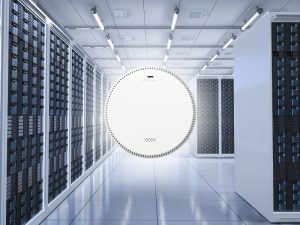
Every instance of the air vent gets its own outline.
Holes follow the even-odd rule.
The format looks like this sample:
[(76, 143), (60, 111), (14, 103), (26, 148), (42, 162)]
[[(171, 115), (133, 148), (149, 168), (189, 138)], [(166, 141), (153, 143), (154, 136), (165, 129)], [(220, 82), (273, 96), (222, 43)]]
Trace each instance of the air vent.
[(129, 10), (125, 9), (113, 9), (112, 12), (114, 18), (129, 18), (131, 16), (131, 12)]
[(188, 17), (188, 18), (195, 19), (199, 18), (203, 18), (207, 16), (207, 10), (205, 9), (193, 9), (189, 12)]

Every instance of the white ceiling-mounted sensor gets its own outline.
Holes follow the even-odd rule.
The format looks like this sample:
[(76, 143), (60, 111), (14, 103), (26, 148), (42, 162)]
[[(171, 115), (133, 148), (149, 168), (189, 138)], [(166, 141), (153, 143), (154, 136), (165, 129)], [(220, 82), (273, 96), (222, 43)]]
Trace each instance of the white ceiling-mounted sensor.
[(144, 157), (158, 157), (163, 156), (172, 152), (179, 148), (188, 138), (193, 128), (195, 120), (195, 106), (193, 98), (187, 86), (180, 78), (164, 69), (154, 68), (140, 68), (128, 73), (119, 80), (113, 87), (107, 99), (105, 117), (108, 128), (111, 134), (118, 144), (124, 149), (136, 155)]

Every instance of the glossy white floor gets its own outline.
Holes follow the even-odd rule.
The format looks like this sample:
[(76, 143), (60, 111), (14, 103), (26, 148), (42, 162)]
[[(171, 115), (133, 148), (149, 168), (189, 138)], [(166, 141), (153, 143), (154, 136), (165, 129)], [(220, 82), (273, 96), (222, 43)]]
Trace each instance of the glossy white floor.
[(262, 216), (234, 192), (234, 159), (197, 159), (191, 156), (184, 156), (180, 153), (159, 159), (144, 159), (135, 157), (125, 153), (121, 160), (116, 159), (118, 154), (114, 153), (98, 168), (41, 224), (46, 225), (63, 225), (67, 224), (84, 225), (197, 225), (262, 225), (269, 224)]

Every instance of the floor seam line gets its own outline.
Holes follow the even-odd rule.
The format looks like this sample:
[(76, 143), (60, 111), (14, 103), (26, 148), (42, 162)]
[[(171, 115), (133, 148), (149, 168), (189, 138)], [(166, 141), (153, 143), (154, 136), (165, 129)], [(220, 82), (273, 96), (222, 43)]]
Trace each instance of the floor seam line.
[(242, 223), (246, 225), (242, 219), (233, 209), (222, 197), (215, 189), (207, 180), (193, 165), (192, 166), (188, 159), (185, 159), (187, 164), (196, 171), (196, 172), (209, 186), (220, 198), (222, 202), (224, 202), (237, 217)]
[[(106, 178), (105, 177), (101, 184), (92, 195), (83, 206), (73, 218), (70, 222), (69, 225), (73, 224), (77, 216), (79, 215), (89, 202), (100, 189), (106, 181), (111, 175), (120, 164), (123, 159), (123, 157), (112, 170), (108, 175)], [(108, 159), (107, 157), (106, 161)], [(91, 175), (90, 173), (89, 177)]]

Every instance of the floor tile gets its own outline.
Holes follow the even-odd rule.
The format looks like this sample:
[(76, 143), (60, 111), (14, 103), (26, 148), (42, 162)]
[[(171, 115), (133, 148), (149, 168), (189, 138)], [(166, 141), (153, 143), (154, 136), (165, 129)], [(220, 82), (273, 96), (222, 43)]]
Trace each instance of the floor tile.
[(231, 209), (222, 201), (196, 201), (192, 199), (189, 201), (158, 201), (158, 212), (159, 220), (226, 220), (240, 220)]
[(114, 220), (157, 220), (156, 211), (156, 201), (133, 201), (128, 195), (128, 201), (93, 201), (89, 202), (76, 218), (76, 220), (95, 220), (99, 221)]
[(130, 221), (126, 220), (120, 221), (96, 221), (82, 220), (80, 221), (73, 221), (75, 222), (71, 224), (74, 225), (157, 225), (157, 221), (156, 220), (152, 221)]
[(228, 203), (234, 212), (243, 220), (252, 220), (250, 221), (256, 220), (265, 221), (266, 219), (258, 212), (245, 201), (244, 200), (240, 201), (228, 201)]
[(241, 221), (204, 221), (201, 220), (197, 221), (159, 221), (158, 225), (246, 225)]
[(86, 203), (83, 201), (77, 201), (65, 200), (45, 219), (50, 220), (72, 220), (76, 215), (84, 206)]

